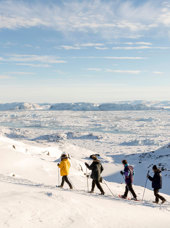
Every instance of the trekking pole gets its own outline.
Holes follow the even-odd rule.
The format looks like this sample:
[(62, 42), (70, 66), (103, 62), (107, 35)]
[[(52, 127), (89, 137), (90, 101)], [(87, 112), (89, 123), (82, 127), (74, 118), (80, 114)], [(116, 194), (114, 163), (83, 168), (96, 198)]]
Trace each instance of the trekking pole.
[(121, 174), (124, 182), (125, 182), (125, 178), (124, 178), (123, 174)]
[(110, 192), (111, 192), (112, 196), (114, 196), (113, 192), (111, 190), (104, 179), (103, 178), (104, 182), (105, 186), (106, 185)]
[(86, 166), (86, 171), (87, 183), (87, 190), (89, 193), (89, 184), (88, 177), (87, 168)]
[(58, 187), (60, 184), (60, 177), (59, 166), (58, 169)]
[[(143, 196), (142, 197), (142, 201), (143, 201), (145, 193), (145, 190), (147, 185), (148, 177), (146, 179), (146, 180), (144, 188)], [(148, 170), (147, 175), (148, 176), (149, 175), (149, 171)]]

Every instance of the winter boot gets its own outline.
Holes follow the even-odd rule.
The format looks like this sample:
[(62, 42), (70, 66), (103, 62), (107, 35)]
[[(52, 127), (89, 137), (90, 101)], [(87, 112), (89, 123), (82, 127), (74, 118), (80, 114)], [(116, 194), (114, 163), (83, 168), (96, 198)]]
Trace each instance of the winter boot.
[(166, 201), (164, 198), (161, 203), (162, 204), (164, 204)]
[(61, 185), (57, 186), (56, 184), (56, 187), (63, 188), (63, 186)]
[(123, 195), (121, 195), (120, 198), (126, 199), (127, 197)]
[(153, 201), (153, 203), (158, 204), (158, 201)]
[(100, 194), (100, 195), (104, 195), (105, 193), (103, 190)]

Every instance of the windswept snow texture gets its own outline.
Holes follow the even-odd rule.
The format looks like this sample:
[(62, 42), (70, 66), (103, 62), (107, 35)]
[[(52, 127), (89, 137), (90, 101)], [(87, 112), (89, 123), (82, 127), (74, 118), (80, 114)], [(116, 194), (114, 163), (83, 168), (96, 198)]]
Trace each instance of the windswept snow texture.
[[(24, 110), (0, 111), (0, 185), (1, 193), (0, 216), (0, 227), (5, 228), (9, 227), (12, 228), (24, 227), (35, 228), (63, 228), (67, 227), (80, 228), (92, 227), (101, 228), (137, 228), (152, 228), (165, 228), (169, 227), (170, 220), (170, 113), (168, 110), (114, 111), (64, 111)], [(147, 187), (143, 201), (136, 202), (117, 198), (118, 194), (123, 194), (125, 186), (124, 181), (120, 173), (123, 168), (121, 163), (122, 159), (127, 159), (130, 164), (134, 166), (135, 173), (134, 180), (134, 188), (139, 200), (142, 200), (144, 188), (146, 181), (146, 176), (148, 169), (152, 177), (152, 167), (155, 163), (162, 170), (163, 184), (161, 192), (168, 201), (162, 206), (153, 204), (154, 197), (150, 181), (147, 182)], [(102, 185), (107, 196), (99, 196), (96, 188), (94, 194), (87, 193), (88, 188), (87, 183), (88, 180), (90, 190), (91, 180), (86, 178), (86, 172), (90, 173), (86, 169), (84, 162), (92, 163), (88, 156), (95, 153), (99, 153), (101, 161), (104, 167), (103, 176), (105, 180)], [(63, 190), (55, 186), (60, 184), (61, 179), (58, 175), (58, 169), (57, 164), (62, 153), (66, 153), (70, 155), (71, 168), (69, 177), (74, 187), (73, 191), (68, 190), (68, 186), (66, 184)], [(105, 184), (109, 185), (109, 190)]]

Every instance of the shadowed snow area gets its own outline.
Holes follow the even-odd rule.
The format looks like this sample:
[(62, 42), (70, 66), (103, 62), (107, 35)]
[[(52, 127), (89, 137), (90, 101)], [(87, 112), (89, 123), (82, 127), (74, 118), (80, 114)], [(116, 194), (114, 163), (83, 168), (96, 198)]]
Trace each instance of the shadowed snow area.
[[(170, 219), (170, 143), (169, 138), (170, 115), (169, 111), (152, 111), (148, 110), (144, 111), (96, 112), (50, 111), (40, 111), (6, 111), (0, 112), (0, 185), (1, 193), (0, 216), (0, 227), (7, 228), (5, 227), (16, 228), (20, 227), (39, 228), (48, 228), (83, 227), (132, 228), (169, 227)], [(85, 162), (91, 163), (89, 156), (95, 153), (99, 153), (101, 161), (104, 167), (103, 175), (104, 179), (102, 185), (105, 192), (105, 196), (100, 196), (97, 187), (94, 194), (87, 193), (87, 182)], [(160, 192), (168, 201), (162, 205), (156, 205), (152, 203), (154, 197), (150, 181), (147, 182), (147, 187), (145, 194), (144, 201), (141, 200), (143, 196), (144, 187), (146, 182), (146, 174), (149, 169), (152, 177), (152, 167), (155, 163), (162, 170), (163, 182), (163, 187)], [(124, 200), (117, 196), (124, 193), (125, 184), (120, 172), (123, 168), (121, 164), (122, 159), (127, 159), (130, 164), (134, 166), (135, 173), (134, 180), (134, 188), (140, 201)], [(55, 186), (60, 184), (61, 179), (58, 175), (58, 169), (57, 165), (63, 152), (70, 155), (71, 168), (69, 177), (75, 189), (69, 190), (66, 184), (63, 190)], [(91, 179), (88, 179), (89, 189), (91, 185)]]

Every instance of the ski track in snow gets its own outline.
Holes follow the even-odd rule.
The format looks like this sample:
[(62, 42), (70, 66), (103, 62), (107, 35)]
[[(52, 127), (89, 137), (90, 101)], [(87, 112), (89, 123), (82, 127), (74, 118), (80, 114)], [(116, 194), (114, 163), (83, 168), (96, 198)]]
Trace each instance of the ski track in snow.
[[(26, 186), (33, 188), (52, 190), (59, 191), (66, 191), (72, 192), (78, 194), (84, 195), (88, 197), (99, 197), (104, 199), (111, 200), (125, 201), (130, 204), (133, 205), (139, 205), (148, 206), (154, 208), (159, 208), (160, 210), (165, 209), (168, 211), (170, 211), (170, 202), (165, 202), (165, 204), (159, 204), (157, 205), (152, 203), (152, 202), (144, 200), (145, 201), (138, 200), (140, 201), (135, 201), (127, 199), (122, 199), (117, 196), (119, 195), (113, 195), (115, 194), (101, 196), (101, 195), (93, 193), (93, 194), (88, 193), (87, 191), (75, 189), (71, 190), (62, 188), (59, 188), (55, 186), (42, 184), (43, 183), (36, 183), (26, 179), (10, 177), (11, 176), (7, 176), (0, 174), (0, 181), (3, 182), (17, 185)], [(49, 192), (44, 192), (47, 196), (51, 197), (53, 193)]]

